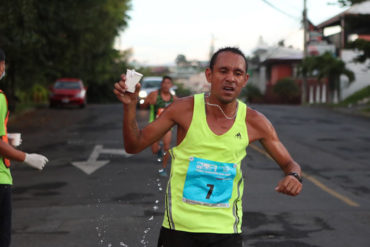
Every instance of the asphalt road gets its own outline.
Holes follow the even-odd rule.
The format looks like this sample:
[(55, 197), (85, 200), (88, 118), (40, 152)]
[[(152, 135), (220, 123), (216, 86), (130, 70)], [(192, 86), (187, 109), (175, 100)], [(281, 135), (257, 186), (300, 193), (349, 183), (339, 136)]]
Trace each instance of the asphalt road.
[[(26, 113), (11, 120), (9, 124), (9, 132), (21, 132), (23, 141), (21, 149), (27, 152), (36, 152), (45, 154), (51, 160), (41, 173), (20, 163), (13, 163), (12, 172), (14, 178), (13, 195), (13, 238), (12, 247), (79, 247), (106, 246), (110, 247), (127, 246), (156, 246), (157, 239), (164, 211), (164, 193), (167, 180), (158, 176), (159, 165), (155, 162), (149, 149), (131, 157), (123, 151), (122, 133), (122, 105), (90, 105), (85, 109), (41, 109)], [(370, 119), (335, 113), (323, 108), (312, 107), (256, 105), (254, 107), (266, 115), (274, 125), (281, 139), (297, 162), (301, 163), (305, 176), (303, 193), (295, 198), (276, 193), (274, 189), (282, 174), (279, 168), (262, 150), (258, 144), (253, 144), (247, 149), (248, 155), (243, 164), (243, 173), (245, 180), (243, 230), (245, 246), (262, 247), (287, 247), (291, 246), (308, 247), (369, 247), (370, 219), (370, 128)], [(148, 111), (138, 111), (138, 118), (140, 126), (146, 123)]]

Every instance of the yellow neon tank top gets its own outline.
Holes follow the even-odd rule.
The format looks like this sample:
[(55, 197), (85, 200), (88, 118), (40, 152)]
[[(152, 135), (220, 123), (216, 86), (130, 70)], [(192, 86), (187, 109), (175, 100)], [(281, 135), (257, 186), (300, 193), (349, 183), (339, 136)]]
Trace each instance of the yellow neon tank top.
[(191, 232), (218, 233), (241, 233), (242, 213), (242, 199), (244, 183), (241, 168), (241, 162), (246, 155), (246, 148), (249, 142), (245, 120), (247, 105), (238, 100), (238, 112), (233, 125), (227, 132), (221, 135), (216, 135), (209, 127), (206, 120), (204, 94), (196, 94), (194, 98), (194, 106), (192, 122), (184, 139), (179, 145), (170, 150), (172, 158), (171, 171), (166, 193), (166, 205), (163, 226), (169, 229)]

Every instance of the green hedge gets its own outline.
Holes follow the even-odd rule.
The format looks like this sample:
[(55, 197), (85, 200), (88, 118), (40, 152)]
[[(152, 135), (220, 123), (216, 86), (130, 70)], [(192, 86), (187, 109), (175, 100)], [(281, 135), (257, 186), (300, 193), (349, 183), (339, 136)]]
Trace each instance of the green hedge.
[[(358, 104), (359, 102), (360, 101), (366, 98), (370, 98), (370, 86), (368, 86), (356, 92), (348, 97), (339, 104), (341, 105)], [(368, 104), (370, 104), (369, 102)]]

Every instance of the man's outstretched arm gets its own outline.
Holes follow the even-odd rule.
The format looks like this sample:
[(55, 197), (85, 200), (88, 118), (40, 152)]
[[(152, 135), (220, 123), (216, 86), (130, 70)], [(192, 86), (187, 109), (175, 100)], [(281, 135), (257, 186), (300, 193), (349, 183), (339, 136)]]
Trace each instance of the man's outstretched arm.
[(286, 176), (282, 179), (281, 179), (275, 189), (277, 191), (288, 195), (295, 196), (301, 192), (302, 188), (302, 184), (294, 174), (298, 175), (298, 177), (301, 177), (301, 169), (298, 163), (294, 161), (288, 151), (279, 139), (277, 134), (274, 128), (270, 122), (266, 117), (259, 113), (253, 110), (249, 110), (248, 112), (250, 119), (252, 119), (249, 123), (248, 133), (252, 132), (251, 133), (251, 141), (255, 140), (259, 140), (262, 145), (272, 158), (273, 158), (283, 171)]
[[(295, 196), (301, 192), (302, 188), (302, 184), (299, 180), (301, 177), (301, 169), (299, 165), (294, 161), (285, 147), (276, 136), (277, 139), (264, 139), (260, 141), (263, 146), (273, 159), (278, 163), (280, 167), (283, 171), (286, 176), (282, 179), (281, 179), (275, 189), (277, 191), (288, 195)], [(293, 176), (296, 175), (297, 177)]]
[(124, 74), (123, 74), (120, 81), (115, 84), (114, 89), (114, 93), (119, 101), (123, 102), (123, 133), (124, 145), (126, 152), (131, 153), (137, 153), (141, 151), (153, 143), (161, 138), (174, 124), (166, 110), (157, 120), (151, 123), (141, 130), (139, 127), (136, 118), (136, 107), (138, 95), (140, 89), (140, 85), (138, 82), (134, 93), (126, 92), (127, 88), (125, 83), (126, 79)]

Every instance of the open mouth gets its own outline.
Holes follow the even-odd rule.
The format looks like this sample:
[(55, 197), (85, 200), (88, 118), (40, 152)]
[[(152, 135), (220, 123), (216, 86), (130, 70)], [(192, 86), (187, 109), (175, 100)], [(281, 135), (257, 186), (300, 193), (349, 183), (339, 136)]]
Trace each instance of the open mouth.
[(234, 92), (235, 91), (234, 87), (230, 86), (225, 86), (224, 85), (223, 90), (229, 92)]

